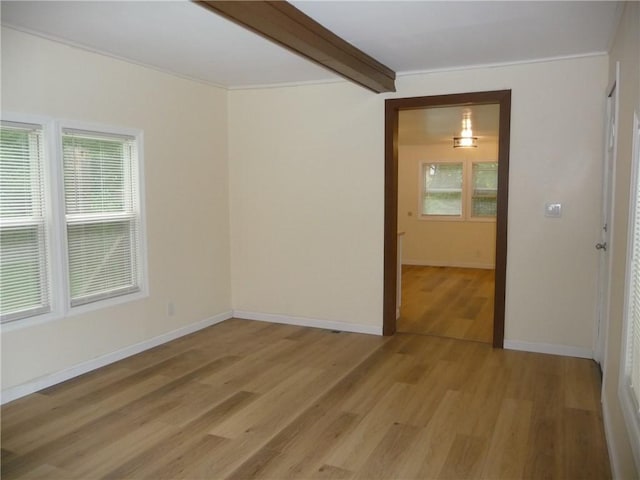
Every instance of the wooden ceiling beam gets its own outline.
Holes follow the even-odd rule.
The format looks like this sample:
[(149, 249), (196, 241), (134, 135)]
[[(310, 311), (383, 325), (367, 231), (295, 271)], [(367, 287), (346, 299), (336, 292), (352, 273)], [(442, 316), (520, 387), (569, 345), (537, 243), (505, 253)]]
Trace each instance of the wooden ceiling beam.
[(193, 0), (198, 4), (330, 70), (376, 93), (395, 92), (395, 72), (333, 33), (286, 1), (221, 1)]

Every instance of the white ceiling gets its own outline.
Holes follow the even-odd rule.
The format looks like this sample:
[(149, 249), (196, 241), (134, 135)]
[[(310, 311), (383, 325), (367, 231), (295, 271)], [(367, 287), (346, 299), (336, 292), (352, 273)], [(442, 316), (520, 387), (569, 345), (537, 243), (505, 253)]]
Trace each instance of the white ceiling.
[[(326, 27), (400, 74), (412, 72), (518, 62), (607, 52), (619, 15), (619, 2), (574, 1), (562, 2), (495, 1), (449, 2), (415, 1), (293, 1), (294, 5)], [(230, 88), (295, 83), (330, 81), (339, 78), (334, 74), (188, 1), (135, 2), (125, 1), (3, 1), (0, 6), (3, 25), (190, 78)]]
[(400, 110), (399, 115), (398, 144), (403, 145), (419, 145), (439, 143), (448, 143), (453, 145), (453, 136), (458, 136), (461, 132), (463, 112), (468, 112), (471, 118), (473, 135), (479, 138), (479, 142), (486, 140), (495, 142), (499, 135), (499, 118), (500, 106), (496, 104), (483, 105), (438, 107), (407, 110)]
[(607, 51), (617, 23), (617, 2), (565, 1), (386, 1), (379, 2), (336, 1), (292, 1), (295, 6), (333, 32), (398, 72), (407, 72), (457, 68), (466, 66), (527, 61), (558, 57), (581, 55)]

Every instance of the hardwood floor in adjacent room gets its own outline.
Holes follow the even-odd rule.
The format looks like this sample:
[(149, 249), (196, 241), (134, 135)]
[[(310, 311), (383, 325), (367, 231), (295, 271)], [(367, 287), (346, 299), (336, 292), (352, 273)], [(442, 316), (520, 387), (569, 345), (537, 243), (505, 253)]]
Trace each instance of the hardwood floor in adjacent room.
[(381, 337), (233, 319), (2, 406), (2, 479), (248, 479), (252, 478), (347, 479), (513, 478), (602, 479), (611, 478), (599, 400), (600, 379), (595, 363), (582, 359), (493, 349), (481, 343), (410, 334)]
[(492, 343), (493, 337), (494, 289), (495, 270), (463, 268), (402, 265), (402, 298), (400, 316), (397, 321), (397, 331), (402, 332), (422, 334)]

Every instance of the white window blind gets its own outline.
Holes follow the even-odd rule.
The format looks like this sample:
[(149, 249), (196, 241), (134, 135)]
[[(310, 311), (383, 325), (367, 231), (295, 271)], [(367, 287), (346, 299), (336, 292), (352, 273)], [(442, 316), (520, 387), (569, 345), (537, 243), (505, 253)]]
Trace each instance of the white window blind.
[(140, 250), (140, 217), (139, 206), (137, 145), (134, 137), (69, 129), (63, 129), (62, 139), (65, 211), (70, 301), (71, 307), (139, 291), (141, 287)]
[(472, 165), (472, 177), (471, 216), (476, 217), (495, 217), (497, 212), (497, 180), (498, 162), (474, 162)]
[[(628, 265), (629, 273), (629, 278), (627, 294), (627, 317), (628, 327), (626, 355), (627, 353), (626, 366), (627, 380), (635, 401), (634, 409), (637, 416), (640, 411), (640, 294), (640, 174), (636, 173), (634, 179), (632, 209), (631, 248), (630, 264)], [(638, 152), (640, 145), (640, 132), (637, 132), (635, 149), (637, 158), (635, 163), (640, 164), (640, 156)], [(640, 168), (637, 164), (636, 169)]]
[(463, 163), (425, 163), (423, 166), (423, 192), (422, 215), (447, 216), (462, 216)]
[(7, 122), (3, 121), (0, 126), (0, 315), (2, 322), (12, 321), (50, 311), (50, 290), (45, 205), (43, 159), (43, 131), (40, 125)]
[(421, 194), (420, 212), (422, 217), (440, 220), (454, 220), (467, 221), (471, 220), (492, 221), (496, 218), (497, 210), (498, 172), (498, 163), (486, 161), (473, 161), (468, 158), (458, 162), (440, 161), (422, 163)]

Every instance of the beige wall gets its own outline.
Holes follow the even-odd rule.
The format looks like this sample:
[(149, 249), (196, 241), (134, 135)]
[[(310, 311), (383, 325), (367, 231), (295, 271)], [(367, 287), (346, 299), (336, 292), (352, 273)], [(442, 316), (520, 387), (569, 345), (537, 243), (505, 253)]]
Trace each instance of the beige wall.
[(359, 87), (342, 82), (327, 85), (238, 91), (229, 91), (230, 171), (232, 246), (232, 287), (234, 308), (241, 311), (300, 317), (369, 326), (381, 332), (382, 290), (382, 265), (383, 147), (382, 98)]
[[(245, 311), (314, 318), (380, 327), (382, 322), (384, 165), (384, 96), (372, 94), (348, 83), (229, 92), (232, 285), (234, 308)], [(523, 65), (399, 77), (394, 98), (512, 88), (512, 110), (509, 211), (509, 237), (506, 308), (506, 338), (514, 347), (530, 344), (547, 344), (573, 347), (572, 352), (591, 353), (594, 338), (597, 255), (593, 247), (598, 238), (604, 102), (603, 95), (607, 81), (607, 56)], [(544, 204), (551, 201), (563, 203), (562, 219), (544, 218)]]
[[(508, 237), (505, 339), (509, 346), (531, 348), (548, 345), (573, 347), (565, 352), (588, 354), (592, 351), (596, 304), (597, 254), (593, 247), (599, 236), (600, 188), (604, 106), (603, 93), (606, 88), (607, 56), (504, 67), (400, 78), (398, 96), (430, 95), (460, 92), (506, 89), (512, 89), (511, 136), (509, 190)], [(563, 216), (557, 219), (544, 217), (544, 202), (560, 202), (563, 206)]]
[[(32, 114), (142, 129), (144, 133), (149, 284), (150, 294), (146, 299), (29, 327), (2, 329), (2, 386), (3, 390), (86, 362), (230, 310), (227, 144), (227, 118), (226, 91), (175, 77), (3, 28), (2, 33), (2, 110), (11, 112)], [(175, 316), (166, 314), (169, 300), (175, 303)]]
[(420, 218), (421, 187), (421, 175), (422, 163), (426, 161), (455, 161), (470, 162), (475, 160), (490, 161), (497, 161), (498, 154), (497, 141), (493, 139), (483, 139), (475, 149), (454, 149), (451, 143), (443, 144), (434, 143), (427, 145), (398, 145), (398, 230), (405, 232), (402, 248), (402, 264), (442, 266), (453, 266), (469, 268), (493, 268), (495, 264), (495, 221), (454, 221), (446, 220), (440, 221)]
[(640, 4), (636, 2), (626, 2), (625, 8), (610, 56), (609, 67), (609, 76), (611, 85), (615, 79), (616, 62), (620, 61), (619, 105), (619, 112), (617, 134), (617, 158), (615, 166), (614, 192), (615, 196), (614, 200), (610, 255), (612, 267), (611, 276), (611, 291), (604, 382), (603, 405), (612, 464), (617, 477), (623, 479), (638, 478), (638, 470), (634, 462), (628, 437), (629, 433), (623, 419), (618, 394), (620, 374), (620, 364), (622, 348), (626, 261), (627, 251), (630, 246), (627, 241), (628, 227), (630, 184), (632, 160), (632, 134), (634, 109), (640, 117)]

